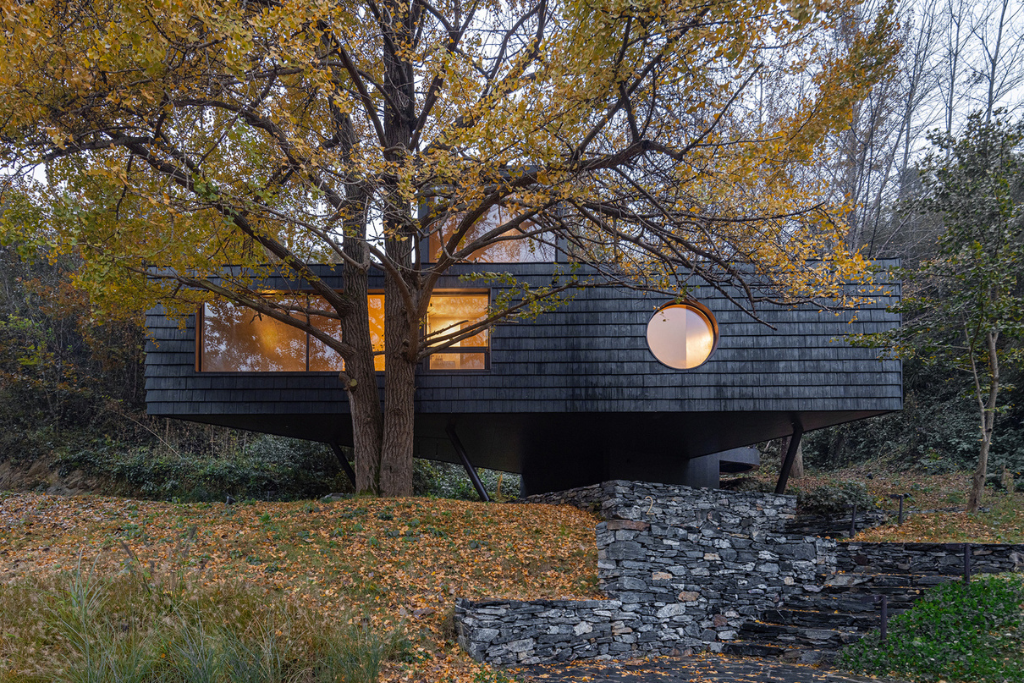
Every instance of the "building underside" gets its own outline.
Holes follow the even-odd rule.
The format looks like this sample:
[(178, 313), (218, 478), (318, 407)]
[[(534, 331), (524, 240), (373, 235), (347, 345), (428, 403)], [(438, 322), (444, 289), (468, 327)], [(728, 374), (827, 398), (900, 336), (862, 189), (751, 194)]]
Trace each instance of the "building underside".
[[(719, 474), (748, 471), (758, 466), (757, 450), (743, 448), (767, 440), (791, 435), (795, 424), (808, 431), (878, 415), (886, 411), (823, 411), (759, 412), (611, 413), (417, 414), (415, 457), (459, 464), (459, 455), (448, 431), (452, 426), (473, 466), (522, 474), (524, 495), (566, 489), (613, 479), (646, 480), (717, 488)], [(352, 446), (351, 415), (345, 414), (188, 416), (188, 420), (346, 446)]]

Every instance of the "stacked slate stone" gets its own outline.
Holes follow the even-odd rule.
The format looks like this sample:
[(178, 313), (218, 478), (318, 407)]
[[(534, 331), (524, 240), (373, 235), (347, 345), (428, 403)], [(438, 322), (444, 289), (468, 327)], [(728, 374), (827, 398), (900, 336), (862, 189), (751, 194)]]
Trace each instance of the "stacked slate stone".
[(851, 528), (851, 523), (855, 523), (856, 531), (860, 532), (890, 522), (890, 515), (881, 510), (871, 510), (867, 511), (859, 510), (855, 520), (851, 518), (851, 512), (845, 516), (833, 517), (800, 513), (795, 520), (787, 524), (786, 533), (794, 535), (807, 535), (826, 536), (836, 538), (849, 536)]
[(455, 608), (461, 643), (475, 659), (496, 664), (526, 664), (582, 658), (608, 658), (646, 654), (671, 654), (702, 649), (722, 650), (722, 644), (735, 638), (738, 627), (764, 609), (777, 607), (787, 595), (819, 591), (820, 577), (835, 571), (835, 542), (811, 537), (793, 537), (782, 533), (786, 523), (794, 518), (795, 497), (751, 492), (739, 493), (650, 483), (615, 481), (540, 498), (545, 502), (566, 502), (597, 511), (607, 520), (597, 525), (598, 576), (608, 601), (472, 602), (460, 599)]
[[(880, 573), (927, 574), (949, 575), (963, 572), (965, 544), (913, 543), (866, 543), (850, 542), (840, 546), (837, 553), (837, 568), (844, 572), (857, 572), (872, 571)], [(1011, 572), (1024, 569), (1024, 544), (971, 544), (971, 571), (975, 574)]]

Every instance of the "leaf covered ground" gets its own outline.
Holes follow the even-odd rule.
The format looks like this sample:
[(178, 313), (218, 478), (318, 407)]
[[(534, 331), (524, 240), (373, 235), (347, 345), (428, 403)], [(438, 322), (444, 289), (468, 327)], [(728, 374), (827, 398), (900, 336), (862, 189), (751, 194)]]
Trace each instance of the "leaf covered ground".
[[(273, 596), (328, 614), (361, 615), (386, 628), (402, 620), (418, 661), (392, 665), (385, 680), (478, 681), (481, 669), (456, 646), (450, 623), (455, 597), (526, 599), (555, 598), (588, 599), (598, 597), (593, 516), (574, 508), (422, 499), (350, 499), (327, 503), (175, 504), (89, 496), (65, 497), (21, 493), (0, 495), (0, 583), (8, 584), (87, 566), (91, 572), (114, 574), (138, 565), (155, 575), (183, 566), (189, 579), (205, 586), (238, 582), (267, 589)], [(11, 656), (10, 648), (0, 636), (0, 661)]]
[[(898, 506), (895, 496), (903, 494), (906, 517), (903, 525), (891, 524), (860, 532), (856, 540), (870, 542), (1024, 543), (1024, 492), (1008, 493), (987, 488), (982, 500), (982, 511), (968, 514), (965, 510), (972, 475), (969, 471), (933, 475), (904, 470), (891, 470), (875, 465), (824, 472), (809, 472), (799, 479), (791, 480), (787, 493), (794, 493), (798, 490), (808, 491), (839, 482), (856, 482), (862, 484), (881, 507), (895, 516)], [(765, 485), (774, 485), (777, 472), (765, 471), (754, 477)]]

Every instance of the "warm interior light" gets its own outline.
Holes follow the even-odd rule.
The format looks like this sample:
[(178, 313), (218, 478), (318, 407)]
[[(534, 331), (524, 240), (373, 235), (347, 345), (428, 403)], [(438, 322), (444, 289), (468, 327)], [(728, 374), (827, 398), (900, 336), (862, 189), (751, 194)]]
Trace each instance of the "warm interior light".
[(654, 314), (647, 326), (647, 340), (649, 348), (657, 360), (673, 369), (691, 369), (699, 366), (709, 359), (715, 348), (717, 341), (717, 332), (711, 316), (693, 305), (684, 303), (665, 306)]
[[(225, 302), (210, 302), (205, 305), (203, 320), (203, 350), (202, 367), (203, 371), (261, 372), (304, 371), (306, 367), (306, 333), (268, 316), (262, 316), (250, 309)], [(291, 299), (282, 299), (287, 303), (293, 303)]]
[[(526, 220), (520, 227), (509, 230), (506, 234), (516, 238), (501, 241), (472, 253), (466, 260), (478, 263), (515, 263), (552, 262), (555, 258), (555, 251), (552, 246), (531, 238), (519, 237), (525, 232), (529, 232), (536, 229), (536, 225)], [(471, 227), (461, 242), (463, 245), (480, 238), (495, 228), (511, 220), (515, 215), (504, 207), (494, 206)], [(442, 239), (446, 243), (460, 223), (462, 216), (457, 214), (449, 218), (441, 230), (431, 233), (429, 240), (430, 258), (436, 261), (442, 252)]]
[[(345, 367), (339, 354), (316, 338), (295, 327), (256, 313), (250, 309), (224, 302), (212, 302), (204, 305), (202, 321), (200, 370), (206, 372), (337, 372)], [(426, 324), (427, 332), (441, 337), (465, 329), (486, 316), (489, 302), (488, 293), (439, 293), (431, 297)], [(437, 370), (486, 370), (489, 331), (483, 330), (430, 357), (430, 368)], [(376, 371), (385, 371), (384, 340), (384, 294), (376, 293), (367, 296), (370, 334)], [(315, 311), (329, 312), (331, 308), (323, 298), (313, 294), (278, 298), (281, 302)], [(310, 324), (337, 339), (341, 338), (340, 320), (314, 313), (309, 316)]]
[[(384, 319), (383, 294), (368, 294), (367, 299), (371, 343), (375, 353), (374, 360), (375, 371), (384, 371), (385, 356), (381, 353), (384, 349)], [(339, 354), (314, 337), (310, 335), (309, 364), (309, 371), (338, 371), (345, 367)], [(341, 325), (339, 320), (314, 316), (310, 319), (312, 325), (327, 332), (337, 339), (341, 339)], [(314, 310), (330, 310), (329, 306), (322, 297), (310, 295), (310, 308)]]
[[(427, 334), (443, 337), (468, 327), (486, 316), (488, 305), (488, 294), (434, 294), (429, 302), (426, 325)], [(457, 350), (471, 348), (486, 349), (488, 345), (488, 331), (484, 330), (474, 335), (459, 341), (452, 347), (452, 351), (433, 354), (430, 358), (430, 370), (484, 370), (486, 363), (485, 354), (479, 351)]]

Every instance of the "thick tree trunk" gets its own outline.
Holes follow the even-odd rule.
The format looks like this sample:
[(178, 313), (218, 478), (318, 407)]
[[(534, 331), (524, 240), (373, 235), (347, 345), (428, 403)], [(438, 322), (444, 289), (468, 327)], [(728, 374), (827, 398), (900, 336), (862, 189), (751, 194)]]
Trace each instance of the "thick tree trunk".
[[(386, 325), (385, 338), (386, 358), (384, 416), (384, 427), (382, 443), (380, 484), (381, 494), (387, 496), (408, 496), (413, 494), (412, 477), (413, 469), (414, 409), (416, 357), (409, 341), (420, 333), (410, 322), (400, 283), (392, 275), (386, 279), (384, 304)], [(411, 240), (388, 244), (389, 255), (400, 263), (409, 260)]]
[(352, 422), (357, 492), (380, 494), (379, 486), (383, 420), (374, 366), (367, 305), (367, 273), (355, 267), (346, 267), (345, 272), (345, 291), (356, 303), (357, 313), (344, 318), (342, 322), (342, 339), (356, 347), (357, 354), (346, 364), (345, 373), (350, 379), (347, 387)]
[[(384, 423), (381, 454), (380, 492), (386, 496), (412, 496), (415, 375), (420, 330), (415, 308), (419, 303), (419, 277), (413, 269), (413, 248), (417, 232), (410, 229), (412, 207), (418, 201), (396, 180), (384, 182), (383, 191), (385, 250), (390, 267), (386, 269), (384, 306), (386, 363), (385, 376)], [(383, 110), (384, 156), (397, 170), (404, 167), (411, 149), (415, 122), (416, 76), (406, 54), (399, 50), (413, 41), (409, 4), (387, 0), (382, 6), (389, 19), (384, 29), (390, 39), (384, 47), (383, 89), (386, 93)]]
[(396, 354), (388, 357), (387, 363), (384, 424), (381, 459), (380, 490), (383, 496), (410, 496), (413, 492), (414, 398), (415, 390), (415, 365)]
[(368, 299), (368, 271), (354, 264), (368, 264), (370, 259), (365, 240), (365, 196), (359, 186), (353, 185), (348, 188), (348, 198), (354, 201), (361, 209), (353, 219), (353, 226), (346, 226), (346, 232), (356, 238), (343, 241), (343, 252), (356, 263), (346, 262), (344, 269), (345, 294), (352, 299), (356, 312), (343, 318), (341, 322), (342, 338), (356, 349), (356, 354), (346, 363), (347, 389), (352, 422), (356, 480), (355, 484), (357, 492), (379, 494), (380, 461), (383, 419), (377, 385), (369, 323)]

